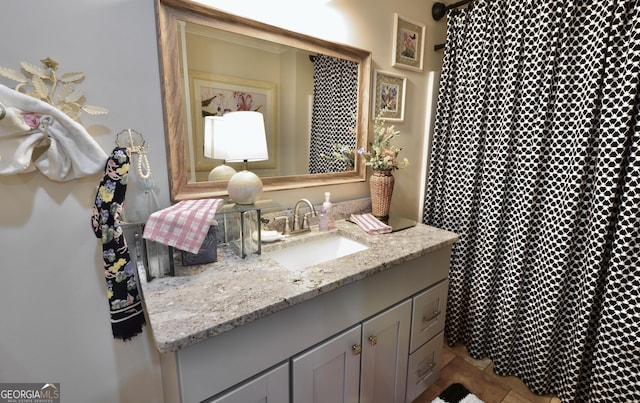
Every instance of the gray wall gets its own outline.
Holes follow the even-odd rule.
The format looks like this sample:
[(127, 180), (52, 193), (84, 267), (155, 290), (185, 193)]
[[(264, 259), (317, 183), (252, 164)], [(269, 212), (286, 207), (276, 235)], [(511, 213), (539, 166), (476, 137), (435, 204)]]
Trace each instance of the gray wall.
[[(100, 175), (64, 183), (52, 182), (37, 172), (0, 178), (0, 322), (0, 382), (60, 382), (63, 402), (162, 402), (159, 359), (148, 326), (142, 334), (126, 344), (111, 337), (108, 307), (100, 257), (101, 247), (90, 226), (91, 207)], [(167, 179), (157, 57), (154, 5), (152, 0), (58, 0), (52, 1), (12, 0), (2, 2), (0, 16), (1, 66), (19, 70), (21, 60), (40, 65), (41, 58), (50, 57), (60, 62), (60, 73), (82, 71), (87, 77), (79, 87), (86, 92), (87, 103), (109, 108), (109, 115), (92, 117), (85, 114), (81, 121), (108, 154), (113, 148), (116, 133), (131, 127), (144, 134), (153, 151), (151, 164), (162, 191), (163, 204), (168, 204)], [(15, 83), (2, 77), (1, 83), (13, 88)]]

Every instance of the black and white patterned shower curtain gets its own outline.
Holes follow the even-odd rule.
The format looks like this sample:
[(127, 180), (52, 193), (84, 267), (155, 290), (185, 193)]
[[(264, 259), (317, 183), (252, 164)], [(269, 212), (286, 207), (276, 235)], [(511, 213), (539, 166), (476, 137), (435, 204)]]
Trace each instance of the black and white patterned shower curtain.
[(564, 401), (613, 402), (640, 401), (640, 128), (639, 124), (640, 50), (640, 5), (638, 1), (520, 0), (476, 0), (468, 9), (450, 14), (423, 221), (458, 233), (462, 238), (453, 248), (446, 330), (449, 343), (464, 342), (473, 357), (492, 357), (497, 374), (519, 376), (536, 393), (554, 392)]
[(358, 80), (358, 66), (355, 62), (319, 54), (314, 57), (314, 87), (310, 144), (309, 174), (320, 173), (345, 171), (346, 164), (332, 162), (321, 155), (331, 155), (334, 145), (348, 146), (353, 149), (356, 144), (356, 137), (351, 131), (355, 126), (355, 117), (357, 112)]

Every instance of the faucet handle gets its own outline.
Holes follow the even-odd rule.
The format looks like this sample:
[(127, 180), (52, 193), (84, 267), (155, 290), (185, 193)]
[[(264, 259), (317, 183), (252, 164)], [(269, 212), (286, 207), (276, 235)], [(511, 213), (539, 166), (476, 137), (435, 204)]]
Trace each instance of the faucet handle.
[(300, 229), (310, 228), (309, 221), (309, 216), (313, 213), (310, 211), (308, 212), (306, 212), (303, 216), (303, 221), (302, 225)]
[(303, 227), (300, 227), (300, 219), (298, 215), (294, 212), (293, 224), (292, 229), (295, 231), (300, 229)]
[(289, 217), (287, 216), (280, 216), (275, 218), (276, 221), (280, 221), (284, 220), (284, 224), (282, 232), (283, 233), (281, 234), (286, 236), (290, 234), (290, 230)]

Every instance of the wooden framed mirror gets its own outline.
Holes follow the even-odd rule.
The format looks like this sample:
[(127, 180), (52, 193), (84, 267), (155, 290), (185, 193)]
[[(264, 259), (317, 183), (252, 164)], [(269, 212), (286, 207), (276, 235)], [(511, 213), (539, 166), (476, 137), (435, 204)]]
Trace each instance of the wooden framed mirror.
[[(346, 45), (327, 41), (230, 14), (188, 0), (156, 0), (163, 100), (171, 194), (173, 200), (193, 199), (226, 195), (226, 181), (207, 181), (206, 173), (216, 161), (209, 160), (202, 156), (202, 122), (205, 110), (202, 92), (197, 85), (234, 90), (235, 86), (265, 101), (259, 107), (268, 106), (265, 116), (270, 160), (249, 169), (261, 177), (265, 192), (269, 191), (365, 181), (365, 170), (363, 158), (356, 158), (355, 167), (317, 168), (312, 162), (320, 158), (314, 142), (325, 149), (339, 144), (333, 136), (326, 140), (318, 134), (331, 130), (330, 120), (316, 119), (318, 74), (313, 83), (299, 82), (298, 87), (312, 88), (312, 96), (291, 90), (290, 76), (302, 76), (301, 71), (310, 69), (303, 64), (314, 63), (315, 56), (328, 57), (332, 61), (353, 66), (353, 83), (345, 87), (354, 89), (347, 94), (337, 93), (336, 98), (352, 98), (351, 110), (336, 110), (330, 114), (351, 122), (351, 129), (340, 131), (353, 137), (353, 149), (365, 147), (368, 133), (370, 97), (371, 52)], [(276, 61), (268, 65), (270, 56), (252, 55), (235, 52), (245, 48), (259, 48), (259, 52), (273, 54)], [(217, 40), (216, 45), (195, 45), (195, 40)], [(267, 78), (262, 77), (271, 69), (270, 65), (279, 65), (280, 69)], [(187, 52), (194, 46), (201, 46), (192, 56)], [(292, 162), (293, 157), (304, 156), (306, 160)], [(242, 62), (243, 58), (254, 59), (253, 63)], [(214, 70), (213, 65), (221, 66), (222, 71)], [(233, 54), (224, 49), (234, 49)], [(293, 107), (302, 109), (291, 112)], [(293, 143), (303, 144), (296, 148)]]

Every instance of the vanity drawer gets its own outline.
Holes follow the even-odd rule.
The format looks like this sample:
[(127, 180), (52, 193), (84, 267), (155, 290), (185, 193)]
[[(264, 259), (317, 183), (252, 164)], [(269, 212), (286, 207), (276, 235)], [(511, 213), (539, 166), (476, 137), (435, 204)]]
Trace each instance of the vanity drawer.
[(410, 351), (414, 351), (444, 329), (448, 286), (448, 279), (441, 282), (413, 297), (413, 306)]
[(410, 402), (416, 398), (434, 382), (438, 379), (440, 373), (444, 336), (444, 332), (441, 332), (409, 356), (407, 380), (407, 392), (406, 401)]

